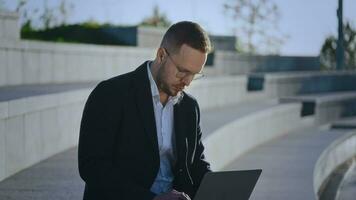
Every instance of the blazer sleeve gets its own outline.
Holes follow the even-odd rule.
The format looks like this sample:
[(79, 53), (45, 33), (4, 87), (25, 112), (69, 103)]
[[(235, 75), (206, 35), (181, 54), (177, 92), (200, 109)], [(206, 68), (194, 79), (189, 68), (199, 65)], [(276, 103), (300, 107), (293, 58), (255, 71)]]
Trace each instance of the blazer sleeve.
[(202, 132), (200, 126), (200, 111), (198, 103), (195, 101), (196, 116), (197, 130), (196, 129), (197, 135), (197, 145), (193, 163), (191, 167), (194, 183), (195, 181), (194, 188), (194, 194), (199, 187), (202, 180), (202, 179), (206, 173), (211, 171), (210, 167), (210, 163), (206, 160), (204, 153), (204, 146), (202, 142)]
[(151, 200), (156, 195), (149, 190), (136, 184), (126, 175), (124, 170), (116, 164), (114, 167), (112, 157), (113, 155), (115, 144), (114, 142), (117, 136), (117, 132), (119, 127), (122, 114), (122, 97), (118, 96), (119, 91), (105, 81), (100, 83), (92, 92), (89, 96), (84, 108), (81, 124), (80, 131), (78, 154), (79, 173), (81, 177), (90, 188), (94, 188), (98, 190), (112, 194), (111, 197), (120, 199), (145, 200)]

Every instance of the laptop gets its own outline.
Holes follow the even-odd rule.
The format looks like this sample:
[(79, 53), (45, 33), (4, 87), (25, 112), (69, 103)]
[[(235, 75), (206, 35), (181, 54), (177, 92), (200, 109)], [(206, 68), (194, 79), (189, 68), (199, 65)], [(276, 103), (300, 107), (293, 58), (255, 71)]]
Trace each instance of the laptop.
[(194, 200), (248, 200), (253, 190), (262, 171), (260, 168), (255, 170), (233, 171), (214, 172), (210, 172), (206, 173), (202, 180), (201, 184), (195, 196)]

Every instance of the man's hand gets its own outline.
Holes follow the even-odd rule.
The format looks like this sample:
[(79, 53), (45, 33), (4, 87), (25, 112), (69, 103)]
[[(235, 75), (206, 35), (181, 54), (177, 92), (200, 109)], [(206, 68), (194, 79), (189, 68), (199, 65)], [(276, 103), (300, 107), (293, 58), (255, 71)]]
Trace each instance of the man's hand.
[(175, 190), (173, 190), (169, 192), (155, 197), (153, 200), (191, 200), (189, 196), (183, 192), (179, 192)]

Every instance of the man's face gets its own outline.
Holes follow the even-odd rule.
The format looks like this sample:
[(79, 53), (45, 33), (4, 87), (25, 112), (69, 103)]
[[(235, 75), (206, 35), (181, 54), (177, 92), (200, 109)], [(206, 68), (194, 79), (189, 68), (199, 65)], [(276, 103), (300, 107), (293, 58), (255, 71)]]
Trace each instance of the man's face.
[(187, 45), (183, 44), (178, 52), (179, 53), (174, 54), (162, 48), (160, 53), (163, 59), (161, 61), (161, 65), (158, 71), (157, 77), (157, 81), (158, 89), (163, 92), (170, 96), (175, 96), (187, 86), (188, 86), (193, 79), (194, 75), (201, 72), (205, 64), (207, 58), (207, 54), (193, 48)]

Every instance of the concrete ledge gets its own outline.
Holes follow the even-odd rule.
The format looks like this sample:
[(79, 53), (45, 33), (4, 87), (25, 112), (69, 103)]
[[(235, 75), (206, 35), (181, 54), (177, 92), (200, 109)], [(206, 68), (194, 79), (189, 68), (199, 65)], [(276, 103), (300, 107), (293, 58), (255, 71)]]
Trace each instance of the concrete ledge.
[(46, 109), (69, 104), (85, 100), (91, 89), (83, 89), (81, 90), (71, 91), (67, 92), (50, 94), (34, 96), (24, 98), (14, 99), (13, 100), (0, 102), (0, 120), (21, 115), (28, 113), (41, 111)]
[(200, 80), (193, 81), (186, 91), (196, 97), (198, 101), (201, 108), (202, 109), (214, 108), (234, 104), (245, 101), (248, 97), (246, 88), (247, 78), (246, 76), (221, 76), (217, 77), (208, 78)]
[(5, 11), (3, 9), (0, 13), (0, 18), (5, 18), (18, 19), (19, 17), (17, 13), (15, 12)]
[(246, 74), (254, 72), (267, 72), (290, 71), (302, 71), (319, 70), (320, 66), (319, 57), (297, 56), (254, 56), (238, 54), (236, 52), (226, 51), (216, 51), (214, 54), (214, 67), (219, 68), (220, 74)]
[(0, 181), (12, 175), (17, 172), (34, 164), (53, 155), (69, 148), (74, 147), (77, 143), (79, 135), (79, 129), (82, 111), (86, 100), (91, 90), (92, 89), (84, 89), (74, 91), (29, 97), (2, 102), (0, 102)]
[(280, 99), (280, 103), (299, 102), (303, 103), (302, 112), (302, 116), (311, 115), (315, 115), (315, 120), (317, 124), (324, 124), (338, 119), (342, 117), (356, 116), (356, 92), (339, 92), (337, 93), (326, 93), (322, 94), (308, 95), (292, 97), (285, 97)]
[(69, 44), (50, 42), (0, 40), (0, 56), (1, 60), (0, 71), (0, 78), (3, 77), (0, 82), (0, 86), (6, 86), (28, 84), (40, 84), (63, 83), (68, 83), (82, 81), (95, 81), (102, 80), (120, 74), (131, 71), (148, 59), (154, 58), (154, 52), (152, 49), (131, 47), (117, 47), (101, 45), (73, 44)]
[(0, 87), (0, 102), (14, 100), (28, 97), (35, 96), (50, 94), (65, 92), (82, 89), (92, 88), (94, 87), (98, 84), (98, 80), (94, 82), (82, 82), (63, 84), (36, 84), (16, 86)]
[[(44, 159), (71, 147), (77, 144), (81, 116), (83, 107), (91, 89), (80, 89), (64, 92), (60, 92), (61, 86), (67, 85), (58, 85), (52, 88), (38, 85), (26, 89), (45, 91), (49, 92), (54, 89), (58, 90), (57, 93), (44, 94), (13, 99), (5, 101), (0, 101), (0, 141), (6, 141), (1, 143), (0, 150), (4, 149), (0, 155), (1, 165), (0, 180), (9, 176)], [(235, 104), (245, 99), (246, 90), (245, 85), (246, 81), (246, 77), (217, 77), (194, 83), (190, 91), (193, 95), (197, 95), (202, 104), (202, 109), (211, 108), (224, 105)], [(216, 98), (210, 98), (212, 93), (217, 95)], [(230, 98), (225, 98), (228, 93)]]
[(332, 173), (335, 170), (342, 164), (351, 159), (356, 155), (356, 131), (350, 131), (349, 133), (340, 138), (336, 140), (323, 151), (315, 165), (314, 172), (313, 183), (314, 187), (314, 191), (316, 199), (319, 199), (324, 186), (329, 177)]
[(5, 11), (0, 11), (0, 39), (15, 40), (19, 40), (20, 38), (20, 26), (18, 21), (19, 17), (19, 16), (17, 13)]
[(332, 122), (331, 128), (340, 129), (356, 129), (356, 117), (351, 117), (337, 121), (333, 123)]
[(355, 188), (356, 174), (356, 155), (352, 160), (348, 161), (349, 165), (345, 173), (344, 174), (343, 178), (340, 183), (336, 193), (336, 199), (353, 199), (355, 196), (356, 192)]
[(292, 103), (290, 104), (284, 104), (280, 105), (248, 115), (223, 126), (205, 138), (203, 142), (206, 148), (205, 152), (207, 159), (211, 162), (213, 170), (219, 170), (223, 168), (242, 154), (260, 144), (267, 142), (267, 141), (284, 134), (303, 124), (303, 120), (300, 115), (301, 103)]
[(356, 71), (328, 71), (292, 72), (294, 73), (286, 72), (275, 73), (257, 74), (253, 74), (249, 75), (248, 88), (253, 91), (263, 90), (267, 95), (275, 97), (280, 97), (301, 94), (321, 93), (326, 92), (349, 91), (356, 91)]
[[(9, 40), (0, 38), (0, 56), (2, 59), (0, 67), (0, 71), (7, 75), (0, 82), (0, 86), (27, 84), (66, 83), (80, 81), (92, 81), (101, 80), (119, 74), (130, 71), (146, 60), (154, 57), (155, 51), (151, 48), (125, 47), (100, 45), (78, 44), (68, 44), (62, 43), (18, 40)], [(246, 62), (245, 64), (249, 66), (255, 62), (255, 57), (239, 56), (235, 58), (232, 54), (231, 60), (225, 60), (231, 57), (224, 58), (224, 63), (215, 63), (208, 73), (219, 74), (231, 73), (224, 68), (239, 66), (239, 62)], [(269, 60), (277, 59), (272, 62), (277, 64), (280, 59), (285, 60), (291, 59), (290, 63), (301, 62), (304, 58), (294, 57), (296, 58), (270, 57), (258, 57), (258, 61), (261, 65), (268, 64)], [(226, 52), (222, 52), (221, 56), (225, 53), (229, 55), (232, 53)]]

